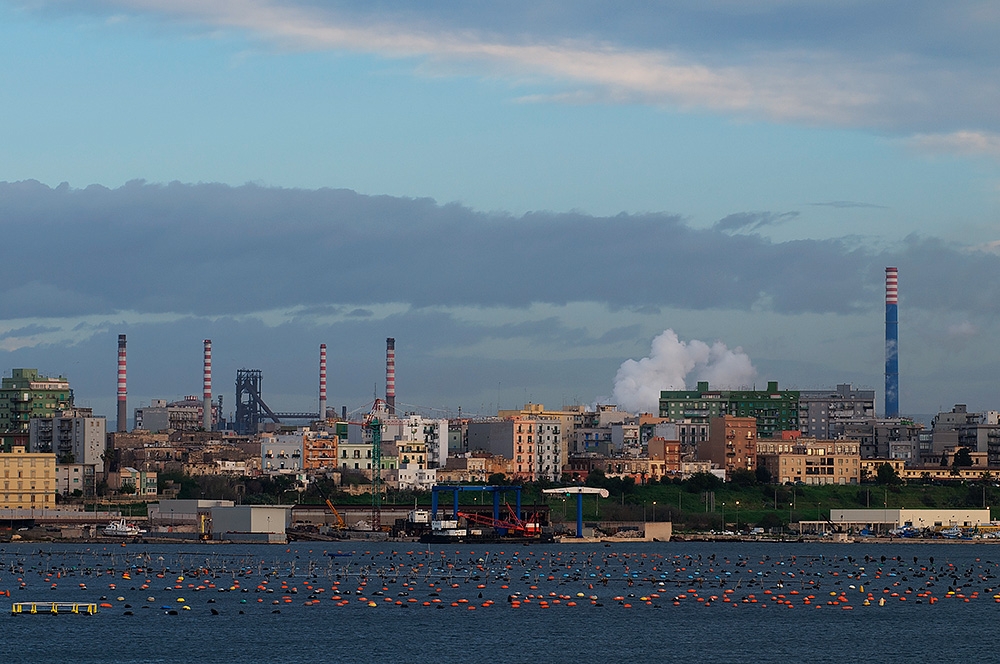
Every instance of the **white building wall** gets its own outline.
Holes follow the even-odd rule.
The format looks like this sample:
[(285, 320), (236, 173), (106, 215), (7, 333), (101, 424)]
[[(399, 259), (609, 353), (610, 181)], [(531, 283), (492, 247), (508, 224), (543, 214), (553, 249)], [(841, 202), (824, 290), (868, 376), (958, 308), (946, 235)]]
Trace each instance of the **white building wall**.
[(295, 434), (286, 434), (262, 437), (261, 446), (262, 472), (267, 473), (293, 473), (302, 470), (302, 460), (304, 452), (304, 435), (301, 431)]

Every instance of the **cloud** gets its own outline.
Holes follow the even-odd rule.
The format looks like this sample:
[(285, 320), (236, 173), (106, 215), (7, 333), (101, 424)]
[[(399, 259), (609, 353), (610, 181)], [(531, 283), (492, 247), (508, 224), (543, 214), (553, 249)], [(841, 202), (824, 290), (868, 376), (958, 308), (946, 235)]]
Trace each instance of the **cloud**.
[(887, 209), (886, 206), (868, 203), (851, 201), (830, 201), (828, 202), (811, 203), (812, 206), (822, 206), (847, 209), (852, 208), (868, 208)]
[(799, 216), (799, 212), (795, 211), (782, 213), (762, 212), (746, 212), (731, 214), (715, 223), (713, 228), (720, 231), (737, 232), (751, 232), (766, 226), (772, 226), (784, 223)]
[(964, 321), (952, 324), (947, 327), (946, 332), (948, 337), (955, 339), (967, 339), (975, 336), (979, 334), (979, 330), (974, 324), (969, 321)]
[(637, 361), (630, 359), (622, 363), (616, 375), (613, 395), (618, 405), (631, 412), (659, 413), (659, 397), (662, 390), (683, 390), (687, 385), (687, 376), (693, 373), (696, 380), (707, 380), (713, 388), (732, 388), (750, 384), (757, 373), (750, 359), (740, 348), (730, 349), (723, 343), (718, 341), (710, 345), (698, 340), (682, 342), (671, 328), (653, 339), (650, 355)]
[(854, 239), (773, 241), (748, 231), (794, 218), (794, 213), (734, 213), (710, 229), (687, 226), (678, 215), (658, 213), (598, 217), (579, 213), (534, 212), (519, 216), (477, 212), (456, 204), (440, 205), (431, 200), (361, 195), (349, 190), (298, 190), (246, 185), (129, 183), (121, 187), (54, 188), (30, 181), (0, 184), (0, 230), (9, 246), (29, 246), (41, 235), (56, 239), (47, 244), (44, 271), (28, 252), (9, 252), (3, 265), (10, 274), (31, 274), (31, 281), (9, 280), (0, 284), (0, 302), (9, 320), (117, 314), (126, 311), (148, 316), (239, 316), (274, 310), (319, 320), (386, 315), (412, 307), (528, 307), (535, 303), (595, 302), (614, 310), (653, 314), (661, 308), (755, 310), (783, 313), (851, 313), (875, 310), (881, 302), (882, 267), (899, 264), (903, 301), (932, 309), (994, 310), (1000, 287), (978, 277), (1000, 269), (1000, 257), (917, 236), (892, 249), (875, 250)]
[[(875, 256), (833, 240), (774, 243), (756, 236), (687, 227), (677, 215), (653, 214), (596, 217), (578, 213), (531, 213), (520, 216), (476, 212), (455, 204), (439, 205), (430, 200), (360, 195), (350, 190), (301, 190), (246, 186), (129, 183), (119, 188), (52, 189), (34, 182), (0, 183), (0, 229), (11, 246), (30, 244), (40, 233), (51, 238), (44, 272), (26, 252), (9, 253), (4, 266), (12, 273), (34, 275), (28, 286), (14, 279), (0, 284), (0, 299), (9, 318), (23, 318), (133, 310), (143, 314), (236, 315), (273, 308), (322, 307), (341, 302), (403, 303), (407, 306), (514, 306), (587, 300), (629, 309), (649, 307), (748, 308), (764, 299), (777, 311), (852, 311), (864, 307), (861, 295), (877, 271)], [(663, 287), (684, 282), (699, 273), (697, 287)], [(812, 276), (807, 287), (799, 277), (806, 270)]]
[(967, 156), (982, 156), (994, 158), (1000, 158), (1000, 134), (994, 132), (980, 131), (957, 131), (943, 134), (918, 134), (908, 138), (903, 142), (912, 149), (932, 154), (955, 154)]
[(875, 128), (897, 133), (1000, 130), (994, 111), (1000, 101), (1000, 88), (996, 84), (1000, 58), (995, 36), (1000, 17), (976, 4), (954, 5), (920, 1), (901, 7), (893, 3), (861, 8), (855, 3), (757, 3), (753, 8), (730, 2), (614, 5), (604, 3), (518, 2), (491, 4), (380, 2), (374, 6), (269, 0), (113, 0), (87, 3), (47, 2), (74, 12), (85, 6), (108, 17), (140, 12), (211, 35), (220, 30), (245, 33), (281, 49), (356, 52), (412, 62), (415, 70), (432, 75), (473, 75), (505, 79), (520, 87), (533, 88), (520, 100), (571, 103), (640, 103), (686, 110), (699, 109), (745, 118), (828, 126)]

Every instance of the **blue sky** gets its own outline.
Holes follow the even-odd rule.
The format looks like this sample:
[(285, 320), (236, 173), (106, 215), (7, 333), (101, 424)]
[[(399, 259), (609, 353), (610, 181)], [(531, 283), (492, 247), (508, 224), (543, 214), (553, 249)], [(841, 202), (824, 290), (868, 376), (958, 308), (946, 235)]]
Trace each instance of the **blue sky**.
[[(553, 405), (611, 397), (620, 363), (646, 356), (660, 333), (742, 349), (756, 370), (752, 380), (808, 389), (848, 382), (882, 389), (882, 267), (900, 265), (901, 408), (923, 414), (963, 401), (976, 409), (999, 409), (994, 348), (1000, 179), (1000, 46), (995, 44), (1000, 10), (987, 2), (682, 2), (666, 3), (546, 2), (460, 3), (119, 0), (72, 2), (0, 2), (0, 189), (0, 222), (11, 241), (4, 261), (32, 274), (0, 287), (0, 367), (31, 366), (70, 377), (81, 399), (112, 413), (115, 335), (126, 331), (135, 350), (129, 390), (134, 402), (198, 393), (201, 338), (215, 339), (217, 383), (228, 392), (236, 366), (261, 366), (276, 408), (300, 410), (313, 398), (316, 345), (331, 344), (331, 401), (358, 407), (381, 388), (384, 337), (397, 337), (400, 400), (420, 408), (485, 412), (531, 399)], [(26, 249), (41, 253), (59, 267), (38, 272)], [(132, 287), (111, 286), (116, 274)], [(181, 371), (184, 352), (195, 368)]]

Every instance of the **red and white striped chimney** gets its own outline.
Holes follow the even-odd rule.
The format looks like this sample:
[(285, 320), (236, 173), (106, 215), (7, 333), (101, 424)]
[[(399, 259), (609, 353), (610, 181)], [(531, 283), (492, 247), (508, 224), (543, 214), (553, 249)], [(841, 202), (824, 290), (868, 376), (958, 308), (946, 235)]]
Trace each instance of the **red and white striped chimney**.
[(387, 338), (386, 363), (386, 404), (388, 408), (388, 412), (390, 416), (395, 415), (395, 342), (394, 338)]
[(120, 334), (118, 337), (118, 360), (117, 383), (117, 417), (116, 432), (127, 432), (127, 370), (126, 347), (126, 335)]
[(319, 410), (318, 414), (321, 421), (326, 420), (327, 400), (327, 349), (326, 344), (320, 344), (320, 357), (319, 380)]
[(212, 343), (210, 339), (204, 339), (204, 346), (203, 385), (203, 426), (206, 431), (212, 431)]

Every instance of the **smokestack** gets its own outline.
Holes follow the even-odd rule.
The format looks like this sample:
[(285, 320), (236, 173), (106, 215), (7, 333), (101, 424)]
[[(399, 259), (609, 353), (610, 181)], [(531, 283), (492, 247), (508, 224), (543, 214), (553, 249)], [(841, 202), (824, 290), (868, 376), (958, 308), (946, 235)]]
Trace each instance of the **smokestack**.
[(126, 348), (126, 335), (120, 334), (118, 337), (118, 365), (117, 388), (117, 419), (116, 432), (127, 432), (127, 371)]
[(898, 271), (896, 267), (885, 267), (885, 286), (886, 290), (885, 301), (886, 306), (885, 335), (886, 352), (885, 369), (885, 417), (890, 418), (899, 416), (898, 354)]
[(320, 344), (320, 358), (319, 381), (319, 420), (326, 420), (327, 400), (327, 349), (326, 344)]
[(346, 422), (347, 420), (347, 406), (343, 404), (341, 414), (341, 420)]
[(212, 343), (210, 339), (204, 339), (204, 346), (203, 390), (203, 426), (206, 431), (212, 431)]
[(386, 402), (390, 416), (395, 415), (395, 342), (394, 338), (387, 338), (386, 363)]

